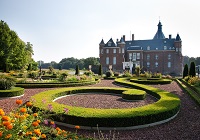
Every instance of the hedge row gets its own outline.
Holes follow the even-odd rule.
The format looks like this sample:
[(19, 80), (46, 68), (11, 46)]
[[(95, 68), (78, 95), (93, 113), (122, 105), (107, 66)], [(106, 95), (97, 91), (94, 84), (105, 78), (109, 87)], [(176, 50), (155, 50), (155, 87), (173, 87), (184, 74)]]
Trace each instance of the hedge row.
[(84, 86), (98, 83), (100, 80), (96, 80), (98, 81), (83, 82), (75, 83), (77, 82), (62, 83), (16, 83), (16, 87), (31, 88), (48, 88), (63, 87), (71, 87), (80, 86)]
[(0, 97), (8, 97), (19, 96), (24, 94), (24, 88), (16, 87), (14, 87), (9, 90), (0, 90)]
[(200, 96), (197, 95), (193, 93), (193, 88), (192, 90), (188, 87), (189, 86), (184, 84), (187, 83), (182, 81), (184, 80), (179, 79), (181, 80), (177, 79), (176, 81), (184, 91), (188, 94), (189, 94), (190, 97), (199, 105), (200, 105)]
[[(70, 94), (80, 93), (87, 92), (87, 93), (92, 92), (96, 92), (100, 94), (103, 93), (107, 93), (122, 94), (123, 91), (130, 90), (126, 88), (112, 88), (98, 87), (76, 88), (65, 88), (47, 91), (37, 94), (32, 97), (36, 102), (34, 104), (35, 107), (40, 109), (45, 110), (48, 104), (52, 105), (54, 113), (53, 118), (57, 121), (67, 122), (69, 124), (84, 126), (88, 126), (95, 127), (98, 125), (100, 127), (123, 127), (134, 126), (152, 123), (164, 120), (174, 116), (178, 113), (180, 106), (180, 99), (175, 95), (165, 91), (151, 87), (138, 84), (135, 84), (130, 82), (126, 82), (124, 78), (119, 78), (121, 79), (114, 80), (118, 83), (134, 87), (138, 87), (145, 90), (148, 93), (158, 98), (160, 100), (155, 103), (140, 107), (136, 108), (118, 109), (97, 109), (93, 108), (75, 107), (57, 103), (52, 101), (58, 97)], [(70, 109), (69, 110), (68, 114), (65, 114), (63, 110), (66, 108)], [(44, 105), (43, 100), (47, 103)]]
[(141, 84), (169, 84), (173, 81), (172, 80), (168, 79), (160, 79), (156, 78), (152, 78), (150, 79), (130, 79), (130, 82), (133, 82)]
[(144, 100), (146, 96), (146, 92), (142, 90), (132, 89), (131, 90), (127, 90), (122, 92), (122, 98), (128, 100)]

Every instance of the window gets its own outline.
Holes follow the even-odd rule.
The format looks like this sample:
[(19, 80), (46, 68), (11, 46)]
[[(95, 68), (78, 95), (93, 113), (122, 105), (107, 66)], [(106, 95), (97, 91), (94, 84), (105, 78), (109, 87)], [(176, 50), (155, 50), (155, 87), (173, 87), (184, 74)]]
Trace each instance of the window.
[(109, 57), (106, 57), (106, 63), (108, 66), (109, 62)]
[(147, 60), (149, 60), (150, 59), (150, 55), (148, 53), (147, 55)]
[(178, 48), (176, 48), (176, 52), (178, 52)]
[(147, 46), (147, 50), (150, 50), (150, 46)]
[(137, 53), (137, 59), (140, 59), (140, 53)]
[(158, 62), (155, 62), (155, 67), (158, 67)]
[(156, 53), (155, 58), (157, 61), (158, 59), (158, 55)]
[(147, 67), (150, 67), (150, 62), (147, 62)]
[(108, 46), (111, 46), (112, 42), (108, 42)]
[(179, 50), (180, 53), (182, 51), (180, 47)]
[(167, 46), (164, 46), (164, 50), (167, 50)]
[(124, 48), (122, 48), (122, 53), (124, 53)]
[(101, 49), (101, 54), (103, 54), (103, 49)]
[(168, 60), (172, 59), (171, 58), (171, 54), (168, 54)]
[(171, 62), (168, 62), (168, 68), (171, 68)]
[(136, 61), (136, 53), (133, 53), (133, 61)]
[(109, 53), (109, 49), (106, 49), (106, 53), (108, 54)]
[(119, 53), (121, 53), (121, 48), (119, 48)]
[(133, 59), (132, 58), (132, 53), (129, 53), (129, 60)]
[(158, 48), (155, 49), (158, 50)]
[(116, 53), (116, 49), (113, 49), (113, 53)]
[(116, 57), (113, 57), (113, 65), (116, 65)]

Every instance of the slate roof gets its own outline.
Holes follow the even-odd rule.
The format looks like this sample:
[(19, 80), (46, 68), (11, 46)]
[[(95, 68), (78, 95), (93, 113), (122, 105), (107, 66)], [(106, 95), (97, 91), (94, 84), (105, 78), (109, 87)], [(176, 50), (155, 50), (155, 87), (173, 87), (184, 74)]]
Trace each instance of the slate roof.
[(177, 34), (176, 39), (176, 41), (181, 41), (181, 39), (179, 35), (180, 34)]
[(125, 49), (127, 50), (131, 50), (135, 49), (130, 47), (133, 46), (138, 46), (138, 48), (135, 47), (136, 50), (139, 50), (140, 47), (141, 49), (147, 51), (147, 46), (150, 46), (150, 50), (164, 50), (164, 46), (167, 46), (167, 50), (169, 50), (173, 49), (174, 45), (175, 38), (174, 40), (174, 38), (170, 39), (166, 39), (168, 38), (164, 39), (160, 39), (146, 40), (138, 40), (130, 41), (126, 41)]
[(104, 47), (116, 47), (116, 45), (113, 40), (112, 37), (105, 45)]
[(104, 45), (105, 44), (103, 38), (100, 43), (100, 44)]
[(157, 26), (158, 26), (158, 29), (153, 39), (165, 39), (165, 37), (162, 31), (162, 25), (160, 21), (159, 22)]

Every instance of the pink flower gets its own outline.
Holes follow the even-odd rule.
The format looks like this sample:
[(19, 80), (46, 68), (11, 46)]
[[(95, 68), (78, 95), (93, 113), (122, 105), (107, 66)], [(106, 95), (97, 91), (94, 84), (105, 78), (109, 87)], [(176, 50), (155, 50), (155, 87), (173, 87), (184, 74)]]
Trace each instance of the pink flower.
[(69, 109), (68, 108), (64, 108), (64, 112), (67, 114), (69, 111)]

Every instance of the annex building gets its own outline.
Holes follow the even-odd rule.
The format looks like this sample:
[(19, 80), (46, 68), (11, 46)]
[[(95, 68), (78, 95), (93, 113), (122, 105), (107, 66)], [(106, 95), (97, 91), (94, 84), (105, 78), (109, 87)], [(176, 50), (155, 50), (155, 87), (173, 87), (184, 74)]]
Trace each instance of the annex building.
[(159, 22), (157, 31), (153, 38), (154, 39), (144, 40), (135, 40), (134, 38), (134, 34), (132, 34), (132, 40), (126, 40), (124, 34), (121, 38), (121, 39), (114, 42), (112, 38), (106, 43), (105, 44), (103, 39), (102, 39), (99, 45), (99, 51), (100, 63), (102, 66), (104, 72), (112, 68), (113, 71), (122, 72), (125, 70), (129, 70), (132, 74), (133, 73), (136, 67), (140, 67), (144, 71), (148, 71), (153, 73), (158, 72), (162, 73), (163, 74), (178, 75), (182, 75), (183, 64), (182, 49), (182, 41), (178, 33), (176, 36), (176, 38), (172, 38), (172, 35), (169, 35), (167, 39), (162, 31), (162, 25), (160, 21)]

